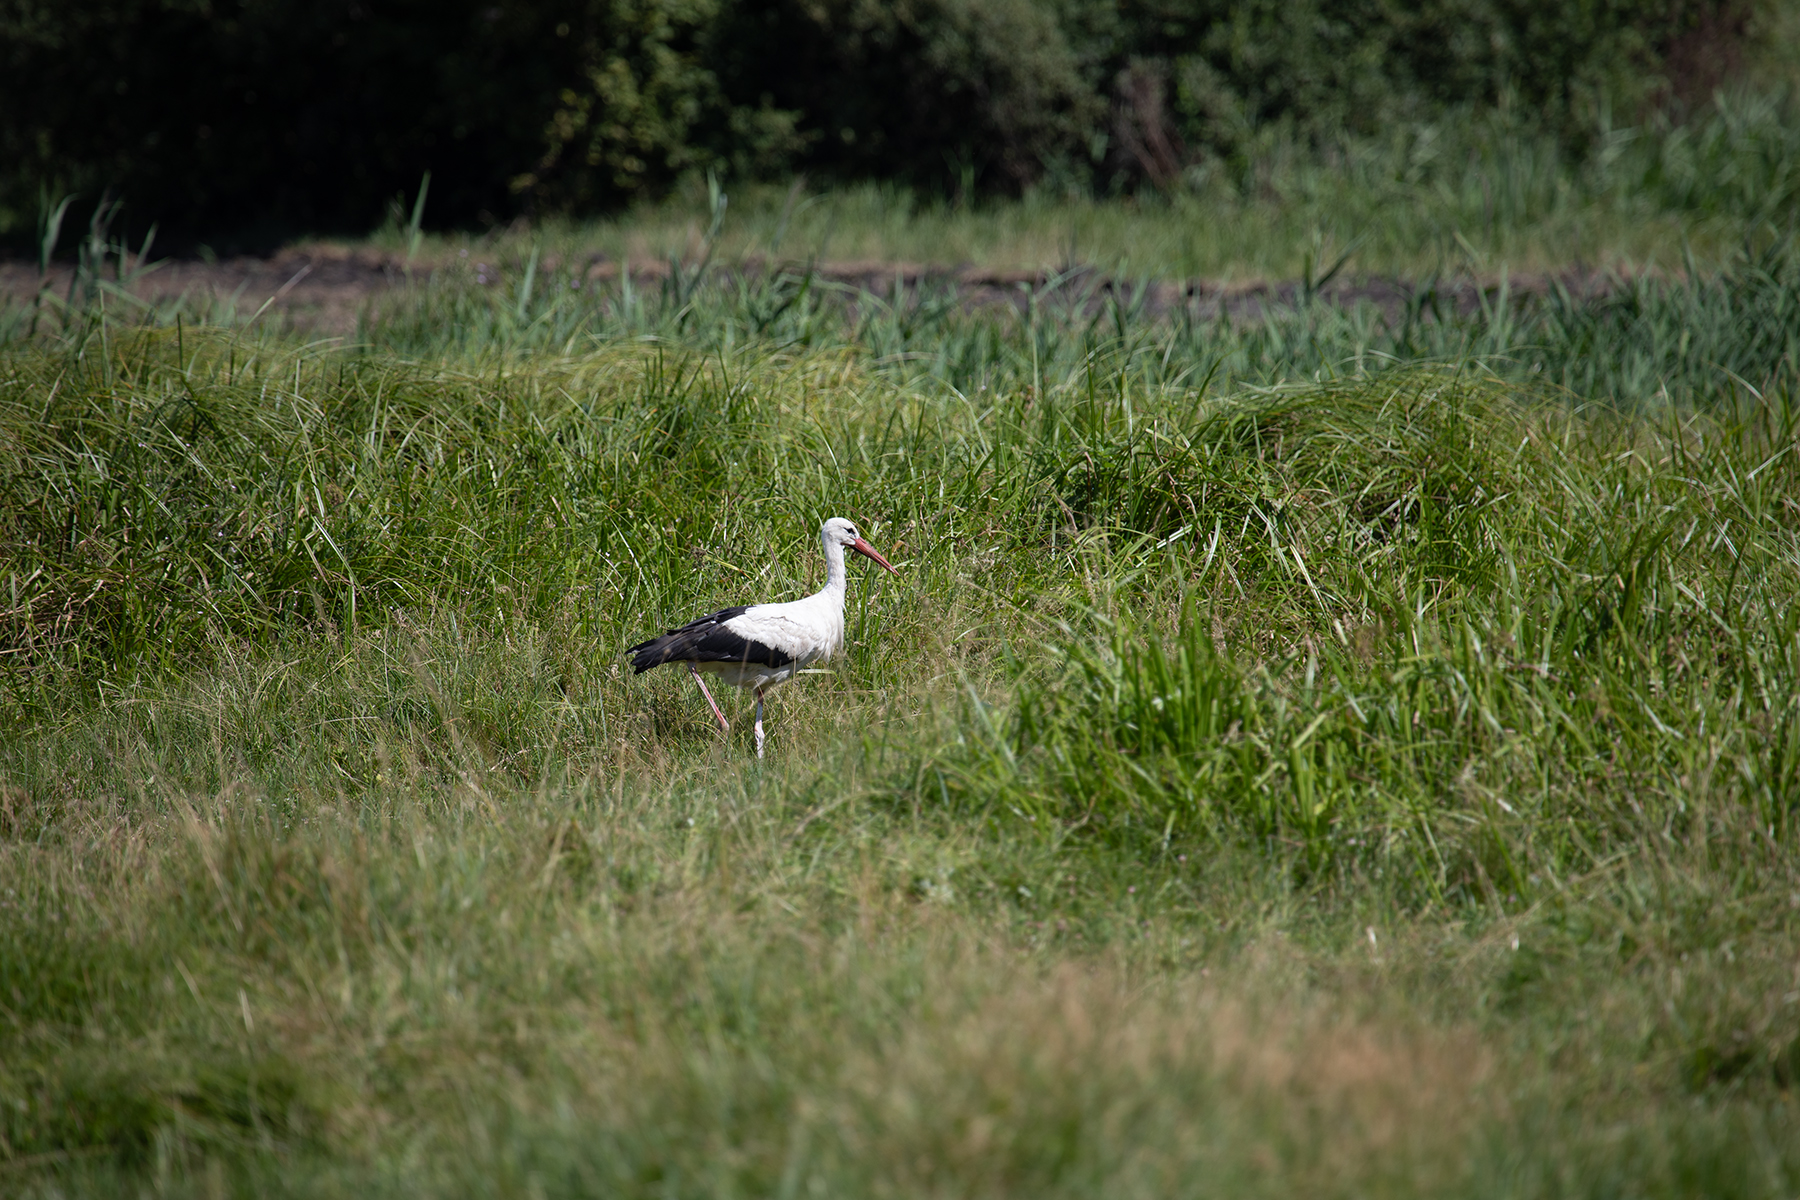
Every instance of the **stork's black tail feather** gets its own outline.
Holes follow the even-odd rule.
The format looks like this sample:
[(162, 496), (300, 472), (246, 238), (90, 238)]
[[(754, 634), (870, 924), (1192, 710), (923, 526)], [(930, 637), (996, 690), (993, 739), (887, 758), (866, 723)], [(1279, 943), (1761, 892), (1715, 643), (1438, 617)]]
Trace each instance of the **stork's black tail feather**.
[(731, 662), (754, 663), (777, 667), (785, 665), (793, 660), (786, 652), (743, 637), (725, 627), (725, 623), (745, 612), (748, 606), (739, 606), (719, 611), (627, 649), (635, 674), (672, 662)]
[(667, 635), (652, 639), (629, 648), (626, 653), (635, 672), (639, 674), (670, 661), (683, 657), (675, 651), (675, 630)]

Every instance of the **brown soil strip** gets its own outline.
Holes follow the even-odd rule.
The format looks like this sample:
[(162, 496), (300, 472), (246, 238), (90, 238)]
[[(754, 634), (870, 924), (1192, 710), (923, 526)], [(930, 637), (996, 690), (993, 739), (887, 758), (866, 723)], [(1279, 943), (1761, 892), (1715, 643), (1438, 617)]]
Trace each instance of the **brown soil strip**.
[[(476, 261), (470, 258), (406, 264), (403, 257), (371, 248), (321, 244), (295, 246), (269, 258), (243, 257), (217, 261), (168, 260), (133, 283), (130, 293), (153, 305), (183, 298), (223, 319), (246, 320), (267, 304), (264, 319), (301, 333), (339, 337), (353, 334), (362, 313), (403, 290), (448, 274), (476, 282)], [(1227, 284), (1203, 279), (1147, 281), (1112, 278), (1087, 268), (1064, 273), (863, 261), (813, 264), (752, 260), (713, 268), (730, 274), (759, 275), (775, 270), (801, 275), (810, 270), (819, 281), (886, 298), (898, 288), (904, 301), (935, 291), (953, 290), (967, 307), (1009, 305), (1023, 309), (1032, 293), (1053, 307), (1071, 304), (1098, 313), (1115, 297), (1157, 316), (1188, 306), (1195, 320), (1255, 321), (1273, 308), (1291, 307), (1303, 299), (1303, 282), (1294, 280)], [(1316, 290), (1314, 301), (1340, 307), (1374, 305), (1389, 321), (1400, 317), (1423, 283), (1396, 277), (1339, 278)], [(60, 264), (42, 281), (34, 264), (0, 260), (0, 304), (29, 304), (43, 283), (59, 298), (68, 294), (72, 268)], [(610, 287), (628, 270), (625, 264), (595, 256), (567, 261), (548, 259), (540, 266), (541, 278)], [(1465, 277), (1435, 281), (1435, 300), (1441, 311), (1468, 314), (1499, 289), (1499, 281)], [(1585, 295), (1607, 289), (1607, 279), (1595, 271), (1513, 277), (1507, 284), (1513, 295), (1543, 294), (1558, 283)], [(643, 261), (628, 264), (634, 284), (655, 287), (670, 275), (669, 262)], [(521, 264), (488, 265), (486, 287), (519, 277)]]

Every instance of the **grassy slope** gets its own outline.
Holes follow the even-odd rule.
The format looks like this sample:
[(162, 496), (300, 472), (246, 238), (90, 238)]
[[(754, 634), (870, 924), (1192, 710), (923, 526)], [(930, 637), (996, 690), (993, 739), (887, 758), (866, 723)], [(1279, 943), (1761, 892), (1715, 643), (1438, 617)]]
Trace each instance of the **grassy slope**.
[[(991, 332), (983, 392), (826, 346), (690, 352), (668, 342), (445, 354), (399, 325), (412, 354), (332, 352), (204, 331), (131, 333), (7, 351), (3, 379), (10, 733), (0, 753), (0, 1170), (9, 1189), (495, 1194), (1426, 1194), (1790, 1195), (1800, 1185), (1794, 813), (1800, 767), (1792, 382), (1770, 363), (1768, 401), (1734, 417), (1577, 411), (1481, 373), (1426, 366), (1328, 384), (1199, 392), (1137, 335), (1057, 357)], [(855, 579), (847, 659), (779, 695), (769, 761), (719, 739), (684, 678), (622, 676), (615, 649), (710, 604), (814, 587), (818, 519), (851, 514), (906, 575)]]

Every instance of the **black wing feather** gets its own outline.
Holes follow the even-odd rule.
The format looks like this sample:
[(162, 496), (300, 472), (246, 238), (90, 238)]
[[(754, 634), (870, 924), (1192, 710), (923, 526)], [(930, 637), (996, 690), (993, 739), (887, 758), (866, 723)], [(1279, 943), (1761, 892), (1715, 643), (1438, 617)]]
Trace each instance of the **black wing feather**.
[(748, 605), (724, 609), (627, 649), (636, 674), (670, 662), (718, 662), (751, 663), (773, 667), (783, 666), (793, 661), (792, 656), (778, 648), (745, 638), (725, 627), (725, 623), (747, 611)]

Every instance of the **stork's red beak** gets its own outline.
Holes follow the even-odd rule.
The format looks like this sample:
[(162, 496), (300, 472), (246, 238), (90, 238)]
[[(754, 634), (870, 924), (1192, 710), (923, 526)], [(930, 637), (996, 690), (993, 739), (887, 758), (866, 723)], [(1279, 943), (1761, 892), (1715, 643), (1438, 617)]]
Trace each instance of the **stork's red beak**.
[(900, 574), (884, 557), (862, 538), (858, 537), (852, 545), (852, 549), (858, 553), (870, 558), (891, 573)]

